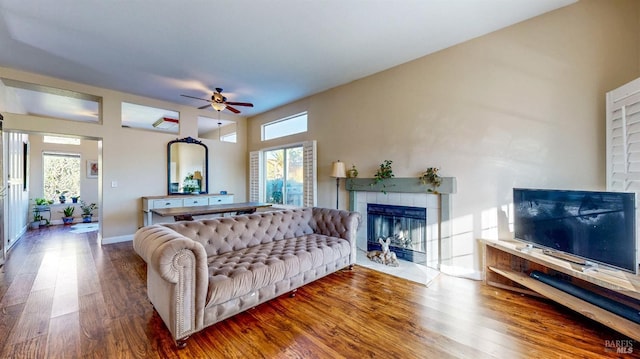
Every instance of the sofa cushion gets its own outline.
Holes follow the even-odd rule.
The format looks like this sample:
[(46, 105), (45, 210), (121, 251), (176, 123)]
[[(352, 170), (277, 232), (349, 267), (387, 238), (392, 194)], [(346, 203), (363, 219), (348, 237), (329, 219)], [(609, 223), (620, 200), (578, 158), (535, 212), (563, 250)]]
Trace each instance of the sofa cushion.
[(349, 256), (351, 248), (349, 242), (343, 239), (316, 234), (309, 234), (294, 238), (282, 239), (210, 257), (209, 262), (209, 291), (207, 297), (207, 307), (225, 302), (233, 298), (248, 294), (263, 287), (294, 276), (313, 268), (319, 267), (332, 262), (341, 257)]

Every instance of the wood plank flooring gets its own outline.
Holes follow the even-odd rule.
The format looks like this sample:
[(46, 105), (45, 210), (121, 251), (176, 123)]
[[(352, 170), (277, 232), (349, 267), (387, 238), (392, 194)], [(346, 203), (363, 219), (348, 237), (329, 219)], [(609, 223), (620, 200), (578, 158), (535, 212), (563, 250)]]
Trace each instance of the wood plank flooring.
[(95, 232), (75, 234), (68, 227), (58, 226), (29, 232), (12, 250), (9, 258), (0, 271), (0, 358), (337, 358), (571, 358), (638, 357), (640, 344), (633, 342), (633, 354), (617, 354), (610, 341), (629, 339), (620, 334), (551, 302), (485, 286), (479, 282), (440, 275), (430, 287), (357, 266), (354, 271), (344, 270), (300, 288), (294, 298), (283, 296), (220, 323), (192, 336), (185, 350), (176, 349), (163, 323), (146, 298), (146, 266), (128, 243), (98, 246)]

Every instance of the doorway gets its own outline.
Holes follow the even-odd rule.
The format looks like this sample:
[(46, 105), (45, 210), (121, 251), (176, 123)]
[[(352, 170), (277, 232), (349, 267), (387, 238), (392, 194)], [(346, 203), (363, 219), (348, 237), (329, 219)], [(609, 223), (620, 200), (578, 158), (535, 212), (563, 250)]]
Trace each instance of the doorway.
[[(37, 218), (34, 208), (36, 198), (49, 201), (48, 216), (41, 218), (41, 223), (52, 225), (62, 224), (63, 210), (70, 206), (75, 207), (74, 223), (82, 222), (80, 200), (89, 205), (94, 202), (97, 208), (94, 212), (93, 223), (98, 225), (99, 239), (102, 230), (99, 212), (101, 206), (100, 173), (95, 174), (93, 165), (99, 162), (102, 152), (102, 139), (62, 135), (58, 136), (39, 133), (26, 133), (7, 130), (3, 136), (6, 140), (6, 161), (5, 172), (10, 180), (4, 206), (6, 215), (3, 221), (6, 229), (4, 245), (7, 252), (23, 236)], [(45, 176), (44, 158), (52, 153), (70, 156), (77, 161), (73, 174), (67, 173)], [(71, 187), (70, 182), (60, 181), (70, 176), (76, 176), (77, 180), (73, 185), (73, 195), (78, 203), (74, 203), (70, 195), (63, 201), (59, 194), (53, 195), (50, 190), (45, 191), (45, 185), (49, 190), (53, 185), (60, 193), (70, 190), (65, 187)], [(17, 147), (21, 148), (18, 154)]]

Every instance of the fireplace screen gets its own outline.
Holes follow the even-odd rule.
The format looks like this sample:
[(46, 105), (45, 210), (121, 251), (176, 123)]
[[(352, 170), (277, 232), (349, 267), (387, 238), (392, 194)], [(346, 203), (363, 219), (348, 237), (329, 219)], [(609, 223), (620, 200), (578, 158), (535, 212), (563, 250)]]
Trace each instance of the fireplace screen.
[(419, 263), (426, 263), (426, 208), (377, 204), (367, 204), (367, 250), (380, 250), (379, 239), (391, 239), (390, 249), (395, 252), (398, 258)]

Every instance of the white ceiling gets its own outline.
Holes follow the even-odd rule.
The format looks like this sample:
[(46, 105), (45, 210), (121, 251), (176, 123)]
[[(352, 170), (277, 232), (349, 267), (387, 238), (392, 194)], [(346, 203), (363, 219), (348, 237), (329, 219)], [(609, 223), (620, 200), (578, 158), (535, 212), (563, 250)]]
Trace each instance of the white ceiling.
[(222, 87), (229, 101), (252, 102), (255, 108), (237, 107), (246, 116), (251, 116), (293, 101), (366, 76), (570, 4), (578, 0), (276, 0), (269, 1), (251, 0), (153, 0), (101, 1), (71, 0), (0, 0), (0, 65), (68, 80), (196, 107), (207, 103), (183, 97), (179, 94), (209, 98), (214, 87)]

